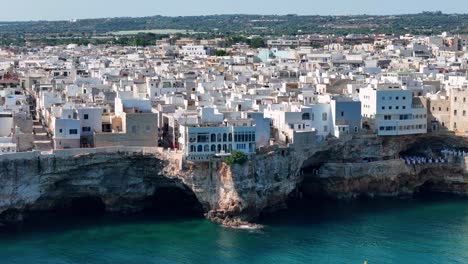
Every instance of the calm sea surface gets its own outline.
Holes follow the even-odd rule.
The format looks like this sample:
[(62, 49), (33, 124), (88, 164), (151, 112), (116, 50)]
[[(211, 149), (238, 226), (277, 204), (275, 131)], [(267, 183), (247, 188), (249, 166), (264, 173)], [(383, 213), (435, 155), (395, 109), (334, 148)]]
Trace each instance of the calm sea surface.
[(113, 217), (97, 217), (85, 219), (50, 219), (39, 226), (27, 227), (15, 232), (0, 233), (0, 263), (36, 264), (41, 263), (181, 263), (219, 263), (223, 264), (238, 263), (353, 263), (360, 264), (366, 260), (371, 263), (468, 263), (468, 200), (440, 200), (438, 201), (410, 201), (356, 202), (344, 204), (304, 205), (298, 208), (272, 215), (264, 219), (265, 229), (261, 231), (243, 231), (226, 229), (202, 219), (147, 217), (117, 218)]

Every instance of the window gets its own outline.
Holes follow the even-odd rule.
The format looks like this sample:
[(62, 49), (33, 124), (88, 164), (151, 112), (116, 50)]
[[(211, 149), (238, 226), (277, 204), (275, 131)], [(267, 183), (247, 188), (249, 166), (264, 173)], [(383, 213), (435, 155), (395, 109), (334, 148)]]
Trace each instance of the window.
[(310, 120), (311, 118), (310, 117), (310, 113), (305, 113), (303, 114), (302, 115), (302, 120)]
[(397, 111), (399, 108), (399, 106), (396, 106)]
[(87, 120), (89, 119), (89, 115), (88, 114), (84, 114), (84, 119)]
[(406, 109), (406, 106), (402, 106), (402, 109)]
[(324, 132), (328, 132), (328, 126), (324, 126)]
[(385, 115), (384, 118), (384, 120), (391, 120), (391, 115)]
[(466, 116), (466, 112), (467, 111), (463, 110), (462, 115), (465, 116)]
[(358, 133), (358, 127), (356, 125), (354, 128), (354, 133)]
[(398, 96), (394, 99), (399, 100), (399, 97)]
[(59, 129), (59, 133), (63, 133), (63, 129)]
[(341, 111), (341, 117), (344, 117), (344, 111)]
[(91, 127), (82, 127), (82, 132), (91, 132)]
[(210, 142), (209, 141), (210, 137), (208, 133), (198, 133), (197, 136), (197, 142), (202, 143)]
[(404, 96), (401, 98), (404, 100), (407, 98)]
[(389, 110), (392, 110), (392, 106), (389, 106)]
[(385, 110), (385, 106), (382, 106), (382, 110)]
[(454, 102), (457, 102), (457, 97), (454, 97)]
[(458, 115), (457, 114), (457, 110), (454, 110), (454, 116)]
[(323, 121), (327, 121), (327, 113), (322, 113), (322, 119)]
[(246, 144), (237, 144), (237, 149), (246, 149)]
[(77, 135), (78, 134), (78, 130), (76, 129), (70, 129), (69, 132), (70, 135)]

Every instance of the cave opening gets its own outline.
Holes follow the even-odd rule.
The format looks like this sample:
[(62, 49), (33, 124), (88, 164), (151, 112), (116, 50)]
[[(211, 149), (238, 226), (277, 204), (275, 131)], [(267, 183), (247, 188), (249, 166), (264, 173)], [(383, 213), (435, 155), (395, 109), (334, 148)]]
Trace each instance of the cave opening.
[(70, 210), (73, 214), (84, 215), (100, 215), (105, 213), (106, 209), (106, 207), (104, 203), (100, 197), (92, 196), (87, 196), (83, 197), (71, 198)]
[(145, 212), (151, 214), (171, 216), (196, 217), (203, 217), (203, 207), (193, 192), (187, 188), (169, 187), (161, 187), (156, 189), (154, 193), (147, 201), (148, 206), (146, 208)]
[(438, 182), (430, 180), (428, 181), (427, 181), (423, 184), (415, 189), (413, 197), (417, 199), (430, 200), (438, 200), (442, 198), (449, 198), (458, 197), (458, 195), (451, 193), (449, 193), (442, 191), (441, 187), (444, 186), (443, 183)]
[(68, 216), (66, 215), (77, 216), (90, 216), (103, 215), (106, 211), (106, 207), (104, 203), (100, 197), (96, 196), (80, 196), (78, 197), (73, 197), (61, 200), (57, 203), (52, 211), (53, 212), (59, 215)]

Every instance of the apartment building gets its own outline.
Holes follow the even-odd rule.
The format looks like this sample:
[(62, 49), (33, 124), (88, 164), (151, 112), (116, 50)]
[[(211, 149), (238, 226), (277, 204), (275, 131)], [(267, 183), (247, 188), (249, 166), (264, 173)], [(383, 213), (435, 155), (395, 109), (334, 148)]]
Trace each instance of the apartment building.
[(454, 132), (458, 134), (464, 135), (468, 135), (468, 114), (467, 116), (468, 110), (468, 89), (452, 89), (450, 99), (450, 122), (449, 129)]
[(361, 108), (363, 117), (366, 121), (367, 126), (380, 136), (395, 136), (400, 135), (423, 134), (427, 133), (427, 110), (418, 98), (414, 98), (411, 91), (402, 89), (399, 84), (380, 84), (375, 87), (369, 87), (360, 89), (359, 97), (362, 103)]
[(196, 161), (205, 161), (217, 156), (222, 156), (230, 154), (234, 150), (240, 151), (247, 155), (255, 154), (256, 150), (256, 130), (250, 119), (238, 119), (236, 120), (228, 120), (225, 124), (215, 125), (209, 125), (205, 126), (201, 125), (194, 126), (188, 125), (180, 125), (180, 131), (179, 144), (187, 160)]

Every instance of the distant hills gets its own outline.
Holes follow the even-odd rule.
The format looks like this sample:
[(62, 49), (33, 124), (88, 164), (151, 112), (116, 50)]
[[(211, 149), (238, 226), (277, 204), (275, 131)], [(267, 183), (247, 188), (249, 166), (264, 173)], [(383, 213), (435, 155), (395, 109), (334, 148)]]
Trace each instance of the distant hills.
[(96, 34), (100, 35), (118, 31), (155, 30), (171, 30), (197, 32), (214, 35), (247, 34), (270, 35), (290, 35), (312, 33), (345, 35), (350, 33), (361, 34), (377, 33), (394, 34), (410, 33), (415, 34), (436, 34), (446, 31), (454, 33), (468, 33), (468, 14), (444, 14), (440, 12), (424, 12), (419, 14), (415, 14), (388, 16), (361, 15), (357, 16), (320, 16), (276, 15), (223, 15), (201, 16), (168, 17), (162, 16), (142, 17), (136, 18), (128, 17), (93, 19), (85, 19), (65, 21), (40, 21), (18, 22), (0, 22), (0, 34), (9, 36), (18, 35), (53, 34)]

